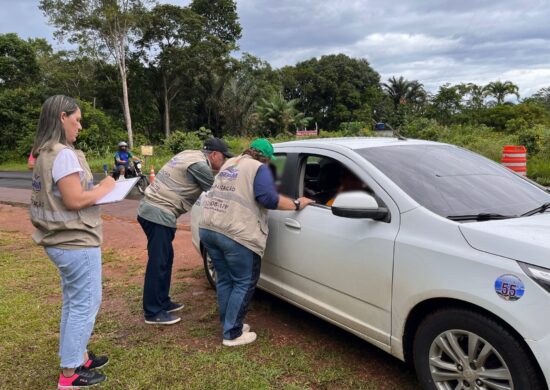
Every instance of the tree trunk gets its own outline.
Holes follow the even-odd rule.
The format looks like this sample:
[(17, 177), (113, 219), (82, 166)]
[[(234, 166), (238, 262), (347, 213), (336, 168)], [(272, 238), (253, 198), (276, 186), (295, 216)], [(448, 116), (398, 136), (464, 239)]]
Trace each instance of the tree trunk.
[(131, 116), (130, 111), (128, 95), (127, 78), (125, 71), (124, 73), (121, 73), (121, 77), (123, 92), (123, 108), (126, 127), (127, 128), (128, 138), (129, 149), (133, 149), (133, 136)]
[(124, 117), (128, 135), (128, 139), (129, 149), (133, 149), (133, 137), (132, 124), (130, 110), (128, 93), (127, 76), (127, 70), (125, 62), (126, 51), (125, 50), (125, 35), (123, 38), (119, 35), (114, 41), (114, 49), (115, 59), (118, 66), (121, 79), (123, 94), (123, 109)]
[(166, 78), (163, 74), (163, 87), (164, 109), (164, 123), (165, 137), (167, 138), (169, 137), (171, 132), (170, 127), (170, 102), (168, 96), (168, 92), (166, 80)]

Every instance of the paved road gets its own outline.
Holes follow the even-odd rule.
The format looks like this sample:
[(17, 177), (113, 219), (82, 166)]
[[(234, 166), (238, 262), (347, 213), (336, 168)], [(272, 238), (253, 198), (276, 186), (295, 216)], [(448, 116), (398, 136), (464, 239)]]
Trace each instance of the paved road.
[[(0, 171), (0, 187), (8, 188), (31, 189), (31, 184), (32, 172)], [(134, 186), (131, 192), (126, 199), (140, 200), (142, 196)], [(94, 174), (94, 182), (97, 183), (104, 178), (104, 174)]]
[[(31, 172), (14, 172), (0, 171), (0, 203), (16, 205), (25, 207), (29, 204), (31, 192), (30, 188), (31, 176)], [(138, 204), (142, 196), (136, 189), (133, 189), (130, 195), (124, 200), (120, 202), (112, 204), (104, 205), (101, 207), (103, 215), (108, 215), (119, 218), (135, 221)], [(177, 221), (179, 228), (188, 230), (190, 223), (190, 212), (180, 216)], [(93, 175), (96, 182), (102, 179), (105, 175)]]

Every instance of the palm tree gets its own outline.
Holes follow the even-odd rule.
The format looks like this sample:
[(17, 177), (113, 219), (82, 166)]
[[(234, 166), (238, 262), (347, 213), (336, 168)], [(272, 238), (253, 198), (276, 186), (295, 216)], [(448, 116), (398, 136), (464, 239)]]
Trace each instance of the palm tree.
[(516, 96), (519, 100), (520, 95), (519, 94), (519, 90), (518, 86), (514, 84), (510, 81), (505, 81), (504, 83), (500, 81), (496, 81), (490, 83), (484, 87), (484, 92), (485, 96), (492, 96), (496, 98), (497, 105), (503, 104), (506, 96), (512, 94)]
[(405, 104), (410, 103), (414, 105), (418, 105), (423, 103), (427, 96), (422, 84), (416, 80), (410, 81), (401, 76), (397, 80), (394, 76), (388, 79), (388, 83), (382, 83), (382, 86), (393, 102), (396, 111), (400, 104)]
[(251, 121), (254, 108), (254, 104), (258, 97), (259, 93), (258, 89), (251, 79), (244, 77), (235, 77), (228, 82), (225, 86), (222, 95), (221, 106), (221, 110), (224, 120), (224, 129), (226, 134), (237, 135), (243, 135), (246, 131)]
[(304, 113), (298, 111), (295, 106), (297, 105), (299, 99), (294, 99), (286, 101), (282, 95), (282, 93), (274, 96), (269, 100), (262, 98), (256, 109), (257, 115), (261, 124), (265, 127), (275, 130), (271, 133), (276, 133), (280, 131), (287, 133), (291, 125), (294, 125), (296, 128), (306, 126), (311, 119), (310, 117), (305, 117)]

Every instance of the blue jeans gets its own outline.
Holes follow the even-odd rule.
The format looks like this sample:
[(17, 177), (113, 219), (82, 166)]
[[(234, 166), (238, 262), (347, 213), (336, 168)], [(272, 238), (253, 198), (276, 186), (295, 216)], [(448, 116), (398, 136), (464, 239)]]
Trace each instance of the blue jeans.
[(261, 259), (259, 255), (223, 234), (206, 229), (200, 228), (200, 238), (212, 260), (217, 274), (216, 289), (221, 322), (223, 327), (223, 338), (229, 340), (239, 337), (242, 333), (243, 320), (246, 313), (260, 274)]
[(84, 364), (84, 355), (87, 350), (87, 346), (94, 327), (95, 321), (102, 300), (101, 265), (101, 247), (91, 247), (79, 249), (63, 249), (55, 247), (45, 247), (46, 253), (58, 269), (61, 279), (62, 297), (63, 301), (60, 328), (60, 339), (59, 354), (62, 368), (76, 368)]

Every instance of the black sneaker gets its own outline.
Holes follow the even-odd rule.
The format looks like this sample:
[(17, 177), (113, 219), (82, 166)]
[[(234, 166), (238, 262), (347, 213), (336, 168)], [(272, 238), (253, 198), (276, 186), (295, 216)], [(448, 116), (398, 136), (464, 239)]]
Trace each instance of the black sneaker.
[(147, 318), (147, 316), (145, 319), (145, 323), (148, 324), (169, 325), (174, 324), (180, 321), (181, 319), (182, 318), (178, 317), (166, 312), (167, 311), (162, 311), (154, 317)]
[(98, 384), (106, 380), (106, 376), (97, 372), (81, 368), (77, 368), (74, 375), (68, 378), (61, 373), (59, 379), (58, 385), (58, 389), (69, 389), (86, 387), (90, 387)]
[(184, 304), (174, 303), (176, 302), (170, 302), (165, 310), (168, 313), (176, 312), (181, 310), (184, 308)]
[(104, 367), (108, 362), (108, 357), (104, 355), (100, 356), (96, 356), (93, 352), (88, 352), (88, 356), (89, 358), (88, 360), (82, 367), (89, 370), (92, 369), (96, 369)]

